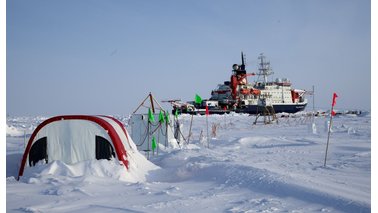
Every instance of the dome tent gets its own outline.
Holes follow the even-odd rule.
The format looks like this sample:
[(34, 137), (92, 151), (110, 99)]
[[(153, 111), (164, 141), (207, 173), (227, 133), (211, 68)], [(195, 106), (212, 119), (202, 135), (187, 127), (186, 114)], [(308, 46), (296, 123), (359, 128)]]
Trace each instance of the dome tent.
[(129, 136), (126, 130), (120, 121), (112, 117), (108, 116), (72, 115), (64, 115), (50, 118), (41, 123), (33, 132), (29, 140), (24, 153), (19, 170), (18, 179), (23, 175), (25, 167), (30, 167), (34, 166), (40, 161), (48, 163), (57, 160), (67, 164), (74, 164), (83, 161), (97, 159), (97, 160), (114, 158), (127, 169), (129, 169), (130, 159), (140, 161), (142, 156), (137, 150), (135, 145)]

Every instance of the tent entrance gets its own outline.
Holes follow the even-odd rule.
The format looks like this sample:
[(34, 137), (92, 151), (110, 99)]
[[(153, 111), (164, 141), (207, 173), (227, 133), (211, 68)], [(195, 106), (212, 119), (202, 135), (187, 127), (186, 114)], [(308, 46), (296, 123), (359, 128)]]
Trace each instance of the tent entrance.
[(47, 137), (43, 137), (43, 138), (38, 139), (32, 146), (29, 153), (29, 165), (31, 166), (35, 166), (36, 163), (41, 160), (45, 159), (45, 162), (48, 163), (47, 148)]
[(113, 148), (109, 141), (106, 139), (100, 136), (97, 136), (96, 134), (96, 158), (97, 160), (104, 159), (110, 160), (113, 157), (115, 157), (115, 153)]

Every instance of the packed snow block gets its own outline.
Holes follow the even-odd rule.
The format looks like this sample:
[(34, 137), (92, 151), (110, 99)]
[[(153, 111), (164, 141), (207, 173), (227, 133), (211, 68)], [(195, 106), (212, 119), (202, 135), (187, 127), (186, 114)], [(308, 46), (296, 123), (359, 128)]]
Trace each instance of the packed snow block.
[(317, 128), (315, 123), (313, 122), (309, 124), (308, 125), (308, 132), (313, 134), (317, 134)]
[(326, 120), (324, 124), (324, 132), (328, 133), (329, 130), (332, 134), (333, 131), (332, 126), (330, 128), (330, 121), (328, 121)]
[(178, 146), (176, 140), (174, 136), (174, 131), (172, 122), (173, 122), (172, 116), (169, 115), (169, 121), (159, 122), (159, 114), (153, 114), (154, 118), (154, 122), (149, 121), (149, 118), (148, 114), (133, 114), (129, 121), (129, 126), (131, 129), (131, 136), (135, 142), (136, 145), (139, 151), (152, 152), (152, 138), (154, 137), (158, 147), (161, 146), (176, 148)]
[(64, 115), (50, 118), (41, 123), (34, 131), (29, 140), (22, 158), (18, 179), (23, 175), (25, 167), (33, 167), (40, 164), (46, 164), (57, 161), (70, 165), (85, 161), (106, 159), (109, 160), (113, 159), (123, 165), (125, 169), (129, 171), (130, 167), (137, 168), (137, 164), (152, 168), (152, 164), (138, 152), (136, 146), (132, 140), (123, 124), (115, 118), (108, 116), (72, 115)]

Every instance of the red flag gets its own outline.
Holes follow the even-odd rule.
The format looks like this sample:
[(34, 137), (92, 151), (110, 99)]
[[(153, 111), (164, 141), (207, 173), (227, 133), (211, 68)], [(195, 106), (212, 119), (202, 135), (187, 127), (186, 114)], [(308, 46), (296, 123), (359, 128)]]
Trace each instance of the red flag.
[(336, 93), (333, 93), (333, 97), (332, 106), (335, 106), (336, 102), (336, 98), (338, 97)]
[(206, 109), (205, 114), (208, 115), (209, 115), (209, 110), (207, 105), (206, 104)]
[(333, 110), (332, 109), (331, 115), (334, 116), (336, 115), (336, 112)]

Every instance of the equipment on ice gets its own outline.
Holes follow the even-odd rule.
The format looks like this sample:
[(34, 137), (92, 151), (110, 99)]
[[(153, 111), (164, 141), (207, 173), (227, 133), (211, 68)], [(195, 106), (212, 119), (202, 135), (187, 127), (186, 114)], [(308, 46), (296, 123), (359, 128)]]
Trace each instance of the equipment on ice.
[[(173, 147), (175, 148), (179, 146), (177, 138), (174, 135), (174, 131), (173, 122), (174, 120), (168, 111), (164, 110), (159, 103), (150, 92), (149, 94), (142, 102), (133, 113), (130, 118), (128, 123), (131, 129), (131, 135), (133, 138), (139, 151), (144, 151), (148, 159), (150, 157), (150, 153), (154, 154), (158, 154), (160, 144), (164, 145), (164, 147)], [(147, 108), (147, 113), (138, 113), (141, 107)]]

